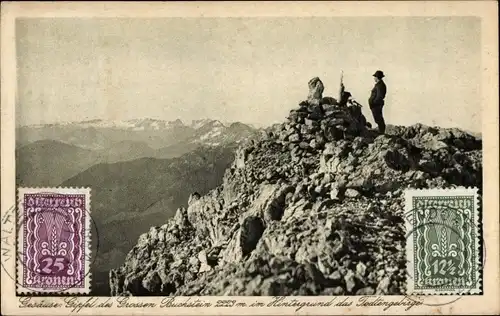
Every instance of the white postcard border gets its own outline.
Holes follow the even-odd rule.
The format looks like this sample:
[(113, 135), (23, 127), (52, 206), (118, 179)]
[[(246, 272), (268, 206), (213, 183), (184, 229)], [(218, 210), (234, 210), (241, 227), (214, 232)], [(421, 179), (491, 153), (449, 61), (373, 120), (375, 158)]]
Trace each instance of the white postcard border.
[[(470, 314), (491, 314), (500, 313), (499, 265), (498, 152), (498, 15), (496, 3), (492, 1), (450, 2), (439, 1), (401, 2), (299, 2), (287, 3), (271, 2), (267, 3), (247, 2), (215, 3), (211, 2), (167, 3), (112, 3), (108, 2), (94, 3), (50, 3), (18, 2), (2, 3), (1, 40), (1, 196), (2, 242), (1, 298), (2, 315), (66, 315), (70, 314), (93, 315), (161, 315), (168, 314), (189, 315), (200, 314), (227, 315), (231, 314), (254, 315), (312, 314), (322, 315), (333, 314)], [(155, 308), (139, 307), (119, 308), (117, 303), (125, 298), (85, 297), (31, 297), (28, 302), (22, 303), (23, 299), (15, 296), (15, 282), (10, 276), (15, 274), (15, 260), (3, 260), (16, 249), (10, 246), (14, 240), (10, 230), (16, 226), (8, 220), (12, 214), (12, 208), (16, 203), (15, 193), (14, 132), (16, 93), (15, 38), (14, 25), (15, 17), (72, 17), (76, 16), (99, 17), (224, 16), (480, 16), (482, 20), (482, 81), (483, 167), (484, 171), (483, 190), (483, 235), (488, 254), (484, 268), (483, 295), (459, 296), (438, 296), (410, 297), (417, 302), (421, 298), (425, 303), (408, 309), (404, 306), (360, 306), (360, 297), (336, 297), (334, 301), (343, 300), (353, 301), (351, 306), (339, 307), (330, 306), (301, 308), (269, 305), (276, 297), (223, 297), (224, 300), (235, 300), (250, 305), (259, 301), (264, 307), (243, 307), (221, 308), (213, 307), (221, 297), (192, 297), (188, 300), (199, 300), (212, 303), (212, 307), (158, 307), (167, 298), (157, 297), (127, 297), (128, 304), (155, 304)], [(330, 300), (334, 297), (286, 297), (290, 301), (294, 299), (300, 302), (316, 302)], [(381, 296), (382, 299), (397, 303), (409, 298), (405, 296)], [(81, 303), (81, 309), (68, 306), (68, 300)], [(189, 298), (176, 297), (175, 302), (183, 302)], [(61, 304), (61, 307), (47, 307), (52, 304)], [(114, 306), (106, 307), (110, 302)]]

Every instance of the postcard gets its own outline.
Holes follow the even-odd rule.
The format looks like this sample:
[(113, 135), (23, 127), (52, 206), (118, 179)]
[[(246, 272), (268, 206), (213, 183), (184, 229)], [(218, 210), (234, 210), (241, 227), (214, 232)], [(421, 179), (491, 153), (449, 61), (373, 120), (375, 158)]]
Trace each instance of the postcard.
[(286, 2), (72, 2), (60, 3), (2, 2), (1, 31), (1, 315), (329, 315), (500, 314), (498, 103), (498, 8), (494, 1)]

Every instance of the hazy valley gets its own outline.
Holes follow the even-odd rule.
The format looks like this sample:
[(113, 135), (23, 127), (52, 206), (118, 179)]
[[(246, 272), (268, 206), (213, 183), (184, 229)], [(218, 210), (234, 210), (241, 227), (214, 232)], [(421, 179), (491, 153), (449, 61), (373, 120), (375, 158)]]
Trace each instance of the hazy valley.
[(234, 158), (233, 152), (240, 141), (256, 134), (256, 129), (241, 123), (225, 124), (212, 120), (197, 121), (188, 126), (179, 121), (170, 122), (149, 120), (137, 120), (127, 125), (122, 123), (97, 121), (66, 124), (22, 127), (17, 130), (18, 147), (16, 151), (16, 174), (18, 186), (67, 186), (91, 188), (91, 213), (94, 225), (92, 230), (93, 258), (93, 293), (100, 295), (109, 294), (108, 276), (109, 270), (121, 264), (141, 233), (173, 216), (177, 208), (186, 205), (189, 195), (194, 192), (204, 194), (222, 183), (223, 174)]

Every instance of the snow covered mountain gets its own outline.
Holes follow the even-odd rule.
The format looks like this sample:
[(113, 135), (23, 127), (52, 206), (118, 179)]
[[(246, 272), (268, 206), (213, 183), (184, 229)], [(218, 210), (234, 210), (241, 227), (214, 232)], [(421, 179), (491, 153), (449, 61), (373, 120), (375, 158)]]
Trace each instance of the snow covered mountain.
[(201, 146), (209, 146), (213, 147), (220, 146), (225, 147), (235, 145), (248, 138), (255, 136), (259, 130), (242, 123), (232, 123), (229, 125), (224, 124), (216, 120), (201, 120), (197, 121), (193, 121), (190, 126), (193, 128), (193, 132), (191, 136), (181, 141), (165, 147), (158, 149), (155, 157), (160, 158), (169, 158), (179, 156), (195, 149)]
[(141, 142), (153, 149), (162, 151), (164, 148), (174, 146), (178, 148), (187, 147), (183, 152), (199, 145), (217, 146), (237, 142), (254, 134), (258, 130), (243, 123), (223, 123), (217, 120), (207, 119), (194, 120), (186, 124), (179, 119), (169, 121), (146, 118), (141, 119), (108, 121), (98, 119), (77, 122), (24, 126), (16, 129), (16, 139), (18, 146), (24, 145), (42, 140), (53, 140), (91, 150), (102, 150), (116, 146), (125, 142), (132, 142), (137, 144)]
[(109, 121), (98, 119), (84, 121), (70, 122), (65, 122), (50, 124), (43, 124), (23, 126), (22, 128), (36, 128), (59, 127), (69, 127), (92, 128), (101, 128), (120, 129), (140, 131), (147, 130), (159, 130), (175, 128), (184, 125), (182, 121), (179, 119), (172, 121), (159, 120), (150, 118), (142, 118), (144, 119), (121, 120), (117, 120)]

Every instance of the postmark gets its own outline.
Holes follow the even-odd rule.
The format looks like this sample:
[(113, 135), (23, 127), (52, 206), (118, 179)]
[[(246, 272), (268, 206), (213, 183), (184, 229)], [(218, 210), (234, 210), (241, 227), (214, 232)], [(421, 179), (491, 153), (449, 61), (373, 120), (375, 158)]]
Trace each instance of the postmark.
[(481, 237), (479, 233), (479, 217), (478, 190), (474, 188), (455, 188), (447, 189), (405, 190), (405, 206), (407, 231), (412, 232), (407, 240), (406, 248), (407, 264), (408, 282), (407, 294), (426, 295), (436, 295), (449, 294), (456, 295), (481, 294), (482, 276), (481, 272), (482, 266), (480, 253)]
[(88, 294), (90, 290), (90, 283), (91, 279), (90, 270), (90, 192), (90, 188), (18, 188), (18, 219), (21, 224), (17, 239), (17, 294), (38, 293), (47, 293)]

